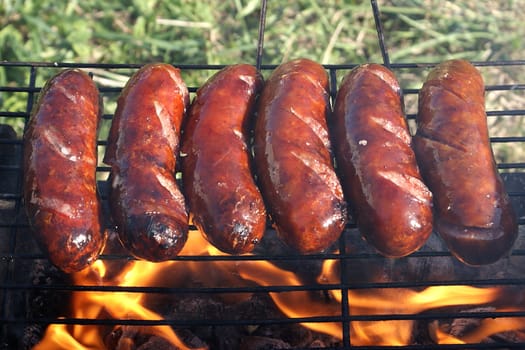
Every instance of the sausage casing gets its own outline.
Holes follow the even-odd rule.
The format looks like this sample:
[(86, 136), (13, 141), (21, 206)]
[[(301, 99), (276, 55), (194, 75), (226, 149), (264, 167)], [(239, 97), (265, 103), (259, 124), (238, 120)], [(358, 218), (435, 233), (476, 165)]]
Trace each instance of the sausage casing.
[(266, 212), (260, 192), (255, 183), (252, 171), (252, 162), (249, 145), (250, 137), (250, 130), (256, 99), (263, 85), (262, 77), (253, 66), (246, 64), (237, 64), (223, 69), (215, 74), (197, 91), (197, 95), (192, 103), (184, 129), (182, 148), (183, 159), (182, 164), (184, 191), (189, 204), (193, 222), (212, 244), (222, 251), (233, 254), (250, 252), (262, 238), (266, 227)]
[(435, 211), (435, 226), (437, 231), (457, 258), (467, 264), (474, 265), (488, 264), (497, 261), (510, 250), (517, 236), (517, 221), (509, 198), (497, 168), (490, 144), (484, 104), (484, 83), (480, 72), (468, 62), (463, 60), (450, 60), (440, 64), (430, 72), (419, 94), (419, 108), (417, 118), (417, 130), (414, 140), (415, 150), (422, 173), (426, 182), (434, 195)]
[(49, 80), (41, 91), (36, 105), (31, 114), (24, 136), (24, 202), (30, 224), (41, 247), (47, 254), (51, 262), (66, 273), (79, 271), (95, 261), (104, 247), (106, 237), (104, 231), (101, 207), (96, 184), (97, 150), (97, 134), (101, 113), (101, 102), (98, 90), (90, 77), (80, 70), (70, 69), (60, 72)]
[(153, 63), (144, 66), (131, 77), (120, 95), (110, 131), (104, 162), (111, 166), (110, 180), (110, 208), (120, 239), (129, 252), (138, 258), (154, 261), (162, 261), (172, 258), (178, 254), (187, 240), (188, 224), (188, 216), (184, 198), (175, 179), (176, 164), (179, 147), (181, 126), (189, 100), (189, 93), (180, 75), (180, 71), (171, 65), (162, 63)]
[(341, 186), (333, 167), (327, 121), (330, 111), (327, 74), (323, 67), (317, 63), (306, 59), (298, 59), (284, 63), (274, 70), (265, 85), (260, 99), (255, 128), (254, 150), (258, 181), (269, 212), (278, 233), (284, 242), (299, 252), (304, 253), (320, 252), (328, 248), (337, 240), (345, 226), (347, 219), (346, 205)]
[(421, 247), (425, 243), (432, 232), (432, 195), (422, 180), (411, 145), (412, 141), (404, 111), (402, 92), (395, 76), (390, 70), (378, 64), (366, 64), (355, 68), (343, 79), (337, 95), (334, 110), (333, 136), (335, 153), (342, 184), (346, 195), (356, 219), (358, 227), (364, 238), (382, 254), (388, 257), (400, 257), (408, 255)]

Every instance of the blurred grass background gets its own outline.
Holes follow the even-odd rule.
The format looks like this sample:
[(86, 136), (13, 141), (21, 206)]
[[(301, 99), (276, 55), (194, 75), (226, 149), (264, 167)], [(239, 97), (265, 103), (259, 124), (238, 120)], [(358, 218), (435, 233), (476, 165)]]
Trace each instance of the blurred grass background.
[[(123, 0), (119, 1), (93, 0), (76, 1), (52, 0), (2, 0), (0, 8), (0, 58), (11, 61), (45, 61), (135, 63), (158, 61), (178, 63), (224, 64), (243, 61), (253, 62), (257, 40), (260, 0), (205, 0), (197, 1)], [(387, 40), (393, 62), (435, 61), (447, 57), (461, 57), (473, 60), (506, 59), (520, 58), (525, 29), (524, 0), (490, 1), (469, 0), (451, 1), (427, 0), (379, 0)], [(357, 63), (380, 60), (377, 38), (369, 0), (299, 0), (285, 4), (281, 1), (269, 0), (268, 5), (264, 63), (275, 64), (296, 56), (308, 57), (324, 63)]]
[[(255, 64), (260, 7), (260, 0), (172, 0), (123, 0), (119, 1), (95, 0), (0, 0), (0, 59), (7, 61), (24, 61), (108, 63), (142, 63), (161, 61), (175, 64), (228, 64), (242, 62)], [(489, 1), (470, 0), (452, 1), (430, 0), (378, 0), (391, 62), (438, 62), (451, 58), (463, 58), (475, 61), (523, 59), (525, 33), (525, 0)], [(370, 0), (298, 0), (291, 2), (269, 0), (266, 21), (263, 64), (277, 64), (296, 57), (305, 57), (327, 64), (382, 62)], [(483, 70), (488, 84), (514, 84), (525, 81), (521, 67)], [(508, 95), (494, 92), (487, 95), (488, 109), (523, 109), (524, 97), (520, 90)], [(14, 122), (8, 117), (2, 117), (1, 111), (26, 111), (27, 94), (0, 92), (0, 122)], [(29, 70), (10, 67), (0, 67), (0, 86), (27, 86)], [(491, 135), (504, 135), (507, 130), (521, 128), (521, 118), (497, 118), (491, 119)], [(404, 88), (419, 88), (425, 76), (407, 70), (396, 72)], [(122, 86), (129, 76), (111, 72), (97, 72), (99, 83), (108, 86)], [(188, 72), (184, 77), (189, 86), (199, 86), (207, 77), (208, 72)], [(407, 113), (415, 113), (415, 96), (407, 96)], [(496, 152), (501, 159), (509, 159), (508, 144)], [(50, 72), (39, 73), (37, 86), (41, 86)], [(109, 102), (106, 112), (111, 113), (115, 103)], [(23, 121), (18, 120), (18, 128), (23, 127)]]

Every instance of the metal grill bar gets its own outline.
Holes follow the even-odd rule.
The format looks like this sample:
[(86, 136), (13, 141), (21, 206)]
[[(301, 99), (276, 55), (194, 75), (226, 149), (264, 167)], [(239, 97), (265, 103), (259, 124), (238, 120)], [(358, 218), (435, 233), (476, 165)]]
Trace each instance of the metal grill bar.
[[(525, 280), (520, 278), (502, 278), (469, 279), (463, 278), (464, 279), (445, 280), (415, 281), (364, 282), (358, 282), (342, 281), (341, 283), (333, 284), (312, 285), (307, 284), (299, 286), (284, 285), (239, 287), (215, 287), (211, 288), (203, 287), (194, 288), (188, 287), (181, 288), (153, 287), (118, 286), (82, 285), (61, 285), (57, 284), (42, 286), (37, 286), (30, 284), (21, 284), (5, 285), (6, 288), (15, 290), (20, 289), (28, 290), (31, 289), (54, 290), (77, 291), (104, 291), (137, 292), (170, 293), (177, 291), (186, 291), (190, 293), (201, 291), (208, 293), (218, 292), (223, 293), (250, 292), (248, 291), (265, 292), (311, 291), (316, 290), (321, 291), (339, 289), (359, 290), (366, 289), (402, 289), (428, 287), (443, 286), (474, 286), (478, 287), (503, 286), (521, 286), (525, 285)], [(271, 259), (266, 259), (260, 256), (259, 261), (271, 261)], [(197, 256), (193, 256), (191, 261), (200, 261)]]
[(262, 64), (263, 53), (264, 41), (264, 36), (266, 21), (267, 0), (261, 0), (261, 4), (259, 24), (258, 33), (258, 39), (256, 59), (256, 68), (260, 71)]
[[(170, 259), (172, 261), (198, 261), (202, 262), (209, 261), (272, 261), (277, 262), (281, 261), (292, 262), (299, 262), (305, 259), (312, 260), (329, 260), (348, 261), (375, 260), (382, 259), (378, 254), (372, 253), (356, 253), (351, 255), (341, 254), (328, 254), (322, 257), (315, 255), (287, 256), (275, 255), (243, 256), (187, 256), (183, 255)], [(45, 255), (30, 253), (1, 253), (0, 259), (4, 261), (21, 260), (32, 260), (45, 259)], [(418, 259), (425, 258), (452, 257), (449, 251), (427, 251), (423, 252), (415, 252), (405, 259), (411, 258)], [(100, 260), (134, 260), (135, 258), (125, 255), (110, 255), (104, 254), (100, 256)], [(27, 224), (15, 224), (6, 224), (0, 225), (0, 228), (28, 228)], [(521, 257), (525, 255), (525, 250), (515, 249), (510, 256)], [(470, 280), (458, 279), (455, 284), (471, 284)], [(507, 279), (502, 279), (497, 283), (504, 284)], [(428, 285), (433, 282), (424, 282), (424, 285)]]
[(375, 24), (378, 37), (379, 45), (383, 59), (383, 62), (386, 67), (391, 68), (390, 60), (385, 40), (382, 23), (380, 16), (379, 8), (376, 0), (371, 0), (372, 12), (373, 12)]
[[(316, 323), (341, 322), (341, 316), (323, 316), (321, 317), (294, 317), (266, 319), (240, 319), (202, 320), (186, 319), (182, 320), (176, 319), (148, 320), (134, 319), (130, 318), (117, 320), (113, 319), (68, 318), (34, 318), (35, 323), (44, 324), (99, 325), (140, 325), (153, 326), (166, 325), (182, 327), (186, 326), (216, 326), (239, 325), (289, 324), (304, 323)], [(376, 321), (428, 320), (443, 319), (448, 319), (458, 317), (457, 313), (446, 313), (440, 314), (438, 313), (426, 314), (394, 314), (358, 315), (345, 317), (348, 322), (355, 321), (371, 322)], [(490, 312), (470, 312), (460, 314), (466, 318), (481, 319), (491, 318), (524, 317), (525, 313), (521, 312), (502, 312), (498, 313)], [(7, 320), (11, 323), (22, 323), (26, 320), (14, 320)]]
[[(211, 326), (281, 324), (336, 322), (342, 324), (342, 346), (335, 349), (472, 349), (472, 344), (454, 345), (362, 346), (350, 345), (352, 338), (351, 323), (355, 321), (426, 320), (457, 318), (457, 312), (438, 312), (364, 315), (351, 313), (352, 302), (350, 292), (379, 289), (409, 288), (414, 289), (439, 286), (463, 286), (486, 287), (496, 286), (519, 290), (524, 290), (525, 278), (494, 278), (486, 279), (456, 278), (448, 280), (421, 280), (374, 282), (356, 282), (351, 280), (349, 262), (374, 262), (384, 258), (375, 253), (365, 252), (346, 254), (349, 248), (347, 240), (355, 226), (350, 222), (339, 242), (339, 253), (317, 254), (298, 256), (278, 255), (230, 256), (179, 256), (173, 260), (205, 263), (224, 261), (236, 262), (251, 261), (268, 261), (272, 263), (335, 260), (340, 263), (340, 283), (330, 284), (279, 285), (250, 287), (242, 286), (203, 288), (190, 287), (170, 288), (166, 287), (77, 285), (67, 284), (38, 285), (18, 281), (16, 268), (19, 264), (45, 259), (43, 254), (22, 252), (19, 247), (20, 233), (29, 228), (22, 211), (22, 170), (21, 159), (17, 165), (0, 165), (0, 171), (11, 171), (17, 174), (16, 193), (0, 193), (0, 200), (12, 201), (17, 215), (7, 222), (0, 222), (0, 228), (8, 231), (8, 250), (0, 253), (0, 264), (7, 266), (5, 272), (0, 275), (0, 324), (0, 345), (9, 344), (11, 327), (32, 324), (132, 325), (145, 326), (165, 325), (177, 327), (200, 326), (207, 325)], [(264, 293), (321, 292), (338, 291), (342, 295), (341, 316), (326, 316), (264, 319), (216, 320), (169, 319), (159, 320), (108, 320), (77, 318), (48, 318), (36, 317), (28, 320), (13, 312), (12, 306), (15, 296), (21, 293), (26, 296), (35, 291), (45, 291), (64, 294), (74, 292), (141, 293), (171, 295), (195, 294)], [(19, 120), (27, 122), (35, 97), (42, 88), (36, 84), (38, 74), (55, 69), (72, 68), (114, 70), (136, 70), (141, 64), (112, 64), (45, 62), (0, 62), (0, 67), (15, 67), (28, 69), (30, 78), (26, 86), (0, 86), (0, 92), (28, 94), (25, 111), (0, 111), (0, 116), (12, 121)], [(378, 42), (384, 65), (394, 70), (413, 69), (423, 71), (435, 66), (437, 62), (419, 63), (400, 63), (390, 62), (379, 6), (375, 0), (370, 0), (378, 37)], [(255, 56), (255, 66), (261, 70), (273, 70), (277, 66), (263, 64), (267, 0), (261, 0), (261, 5), (258, 38)], [(342, 64), (324, 64), (330, 76), (330, 96), (335, 97), (340, 76), (357, 65), (352, 63)], [(512, 317), (525, 317), (525, 311), (513, 311), (497, 312), (481, 311), (477, 312), (462, 312), (460, 317), (473, 319)], [(498, 67), (525, 66), (525, 60), (497, 60), (488, 62), (472, 62), (476, 67)], [(451, 258), (449, 251), (419, 251), (405, 259), (426, 259)], [(525, 89), (525, 83), (486, 85), (486, 92), (498, 91), (504, 93)], [(487, 117), (506, 116), (510, 118), (520, 118), (525, 115), (525, 109), (488, 110)], [(525, 143), (525, 135), (491, 136), (491, 143)], [(217, 71), (226, 65), (178, 65), (183, 72), (200, 70)], [(498, 164), (498, 169), (519, 172), (525, 168), (525, 162), (503, 162)], [(109, 261), (134, 260), (132, 256), (104, 254), (100, 259)], [(102, 95), (118, 94), (121, 88), (100, 86), (100, 91)], [(525, 191), (516, 190), (509, 193), (519, 203), (525, 202)], [(500, 349), (502, 344), (475, 344), (476, 349)], [(0, 147), (4, 145), (22, 146), (21, 140), (0, 140)], [(525, 250), (515, 249), (510, 256), (517, 258), (525, 257)], [(522, 349), (525, 344), (504, 344), (505, 349)], [(405, 95), (416, 95), (419, 89), (404, 88)], [(105, 166), (99, 166), (96, 170), (100, 173), (110, 170)], [(104, 114), (103, 120), (112, 120), (113, 114)], [(98, 140), (98, 146), (106, 146), (106, 140)], [(519, 224), (525, 224), (525, 217), (520, 217)], [(414, 119), (416, 114), (407, 114), (408, 119)], [(198, 87), (189, 87), (191, 92), (195, 92)]]
[[(58, 62), (22, 62), (0, 61), (0, 66), (11, 67), (58, 68), (69, 68), (92, 69), (98, 68), (111, 69), (139, 69), (143, 64), (123, 63), (80, 63)], [(481, 67), (525, 66), (525, 59), (514, 59), (512, 60), (470, 61), (474, 66)], [(436, 66), (440, 62), (424, 62), (414, 63), (406, 62), (394, 63), (390, 62), (390, 68), (394, 70), (415, 68), (416, 69), (428, 69)], [(179, 64), (173, 63), (182, 70), (218, 70), (225, 67), (225, 64)], [(325, 69), (348, 70), (354, 68), (359, 64), (355, 63), (345, 63), (343, 64), (324, 64)], [(261, 64), (260, 70), (274, 70), (278, 65), (273, 64)], [(11, 87), (0, 87), (0, 91), (8, 91)]]

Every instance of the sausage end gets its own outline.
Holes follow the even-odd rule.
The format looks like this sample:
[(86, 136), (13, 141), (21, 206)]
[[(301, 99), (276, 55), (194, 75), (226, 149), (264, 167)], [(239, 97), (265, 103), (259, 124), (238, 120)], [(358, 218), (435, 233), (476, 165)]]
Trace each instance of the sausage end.
[(166, 215), (158, 214), (151, 214), (147, 215), (136, 215), (128, 217), (124, 227), (119, 230), (119, 237), (122, 243), (128, 250), (133, 255), (138, 258), (154, 262), (165, 261), (175, 257), (183, 247), (187, 239), (188, 229), (187, 223), (179, 222)]
[(489, 228), (469, 227), (458, 225), (442, 220), (437, 220), (436, 225), (436, 230), (445, 242), (453, 255), (459, 260), (468, 265), (475, 266), (488, 265), (496, 262), (508, 254), (513, 246), (518, 234), (518, 228), (516, 220), (511, 210), (506, 210), (501, 222), (498, 226)]

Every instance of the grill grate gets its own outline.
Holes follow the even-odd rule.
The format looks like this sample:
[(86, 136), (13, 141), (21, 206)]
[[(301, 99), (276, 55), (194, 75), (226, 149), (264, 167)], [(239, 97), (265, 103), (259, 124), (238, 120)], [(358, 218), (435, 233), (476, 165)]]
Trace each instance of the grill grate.
[[(506, 274), (502, 277), (480, 273), (483, 269), (460, 267), (462, 274), (445, 279), (397, 278), (407, 265), (424, 261), (429, 267), (442, 258), (453, 260), (447, 250), (427, 247), (394, 263), (383, 258), (370, 249), (350, 253), (357, 231), (351, 222), (339, 240), (338, 252), (325, 254), (297, 255), (268, 252), (247, 256), (204, 256), (182, 255), (173, 260), (193, 263), (266, 261), (277, 264), (298, 264), (319, 263), (325, 260), (334, 260), (340, 263), (340, 283), (322, 284), (305, 282), (301, 285), (240, 286), (234, 285), (219, 287), (188, 287), (140, 286), (128, 287), (91, 285), (87, 286), (62, 282), (50, 284), (33, 284), (24, 274), (37, 262), (46, 259), (36, 247), (29, 233), (22, 202), (22, 143), (19, 134), (17, 139), (0, 139), (0, 150), (10, 150), (5, 159), (0, 157), (0, 179), (11, 179), (9, 185), (0, 184), (0, 231), (0, 348), (12, 349), (20, 346), (21, 329), (33, 325), (63, 324), (129, 325), (146, 326), (167, 325), (179, 328), (198, 326), (212, 326), (283, 325), (305, 323), (338, 323), (342, 324), (341, 346), (336, 349), (472, 349), (473, 344), (388, 346), (352, 346), (351, 322), (401, 320), (428, 321), (439, 319), (472, 318), (476, 319), (491, 318), (525, 317), (525, 311), (474, 311), (470, 312), (440, 311), (397, 314), (386, 311), (371, 315), (351, 314), (352, 300), (348, 301), (350, 291), (405, 288), (420, 290), (429, 287), (451, 286), (500, 287), (507, 288), (517, 295), (524, 292), (525, 278), (519, 272)], [(32, 317), (27, 309), (29, 298), (36, 292), (64, 294), (73, 291), (118, 292), (169, 295), (187, 295), (191, 294), (218, 295), (241, 293), (272, 293), (303, 292), (326, 293), (336, 290), (342, 294), (341, 315), (336, 316), (326, 315), (307, 317), (232, 319), (183, 319), (179, 318), (156, 320)], [(29, 80), (25, 86), (0, 86), (0, 94), (22, 94), (26, 96), (26, 108), (22, 111), (0, 110), (0, 120), (24, 126), (41, 87), (36, 81), (65, 68), (76, 67), (90, 71), (95, 79), (99, 79), (101, 70), (127, 74), (139, 68), (139, 64), (110, 64), (31, 62), (0, 62), (0, 67), (29, 71)], [(510, 265), (520, 266), (525, 258), (525, 245), (520, 243), (525, 238), (522, 229), (525, 222), (525, 202), (524, 175), (525, 162), (513, 159), (497, 162), (519, 216), (520, 238), (508, 261), (498, 265), (505, 269)], [(429, 68), (438, 63), (390, 63), (377, 2), (371, 0), (375, 20), (379, 46), (385, 64), (397, 73), (408, 70), (423, 78)], [(367, 266), (375, 264), (390, 267), (389, 278), (384, 282), (355, 280), (350, 277), (355, 266)], [(259, 36), (255, 64), (264, 72), (270, 72), (276, 66), (263, 64), (264, 29), (266, 14), (266, 1), (262, 1)], [(327, 64), (326, 68), (330, 77), (331, 94), (334, 99), (339, 78), (356, 64)], [(512, 144), (516, 147), (524, 147), (525, 137), (515, 130), (515, 135), (491, 136), (492, 145)], [(473, 62), (481, 71), (501, 67), (524, 67), (525, 60), (501, 61)], [(525, 90), (525, 82), (513, 84), (487, 84), (486, 93), (509, 94), (518, 90)], [(498, 108), (487, 111), (487, 117), (524, 118), (525, 110)], [(215, 72), (224, 65), (176, 65), (185, 74), (198, 71)], [(525, 342), (515, 342), (503, 345), (498, 342), (475, 344), (476, 349), (524, 348)], [(121, 88), (98, 83), (102, 97), (114, 102)], [(99, 186), (104, 201), (107, 197), (105, 178), (110, 169), (101, 162), (97, 169), (100, 177)], [(104, 254), (99, 259), (114, 262), (133, 260), (130, 256), (119, 254)], [(406, 98), (415, 98), (419, 89), (407, 87), (403, 89)], [(98, 141), (99, 150), (103, 152), (106, 142), (102, 135)], [(111, 123), (111, 112), (104, 115), (104, 123)], [(414, 111), (408, 111), (407, 116), (412, 121), (415, 116)], [(189, 91), (194, 93), (198, 87), (192, 86)], [(268, 234), (275, 233), (269, 226)]]

